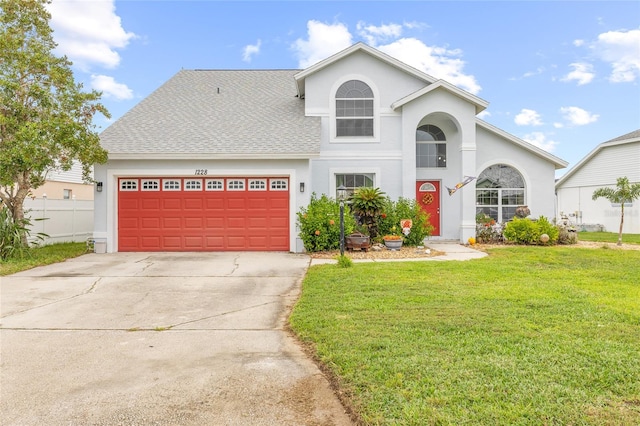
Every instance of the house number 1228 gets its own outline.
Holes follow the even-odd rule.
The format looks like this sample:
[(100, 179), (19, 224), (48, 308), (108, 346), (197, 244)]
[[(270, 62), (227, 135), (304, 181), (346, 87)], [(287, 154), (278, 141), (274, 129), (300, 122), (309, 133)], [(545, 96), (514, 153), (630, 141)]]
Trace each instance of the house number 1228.
[(208, 171), (207, 169), (196, 169), (195, 171), (195, 175), (207, 175)]

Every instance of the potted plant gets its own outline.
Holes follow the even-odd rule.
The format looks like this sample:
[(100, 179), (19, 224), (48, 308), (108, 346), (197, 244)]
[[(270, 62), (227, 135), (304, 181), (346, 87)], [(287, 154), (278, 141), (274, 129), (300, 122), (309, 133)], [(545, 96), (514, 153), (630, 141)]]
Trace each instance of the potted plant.
[[(397, 250), (401, 248), (403, 244), (403, 237), (399, 235), (395, 234), (389, 234), (383, 236), (383, 241), (386, 247), (389, 249), (393, 250)], [(394, 230), (395, 226), (391, 229)]]
[(347, 250), (352, 250), (357, 249), (361, 250), (366, 251), (371, 247), (370, 237), (364, 230), (362, 226), (358, 226), (354, 232), (349, 235), (345, 236), (345, 246)]

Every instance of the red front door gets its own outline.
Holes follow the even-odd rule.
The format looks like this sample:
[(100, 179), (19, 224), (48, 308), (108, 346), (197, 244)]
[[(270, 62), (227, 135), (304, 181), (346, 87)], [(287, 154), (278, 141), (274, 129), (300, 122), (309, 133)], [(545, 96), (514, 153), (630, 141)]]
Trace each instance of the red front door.
[(425, 212), (429, 214), (429, 222), (434, 228), (431, 234), (433, 236), (440, 236), (440, 181), (417, 181), (416, 186), (416, 200)]

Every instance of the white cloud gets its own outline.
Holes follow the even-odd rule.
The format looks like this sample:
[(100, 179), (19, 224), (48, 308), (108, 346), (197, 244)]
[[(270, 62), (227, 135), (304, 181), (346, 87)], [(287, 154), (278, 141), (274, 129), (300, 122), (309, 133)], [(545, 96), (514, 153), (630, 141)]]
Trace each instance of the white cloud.
[(247, 62), (251, 62), (252, 56), (260, 53), (261, 41), (259, 38), (256, 44), (257, 45), (249, 45), (245, 46), (243, 53), (243, 61)]
[(413, 38), (403, 38), (390, 44), (378, 46), (379, 50), (405, 63), (438, 79), (442, 79), (471, 93), (476, 94), (481, 90), (481, 86), (477, 82), (473, 75), (465, 74), (462, 69), (466, 63), (459, 58), (462, 52), (459, 50), (451, 50), (443, 47), (429, 46), (417, 39)]
[(331, 25), (312, 20), (307, 23), (308, 35), (308, 40), (297, 39), (292, 47), (297, 54), (299, 59), (299, 67), (306, 68), (352, 45), (352, 36), (344, 24), (339, 23)]
[[(449, 49), (444, 47), (430, 46), (415, 38), (402, 38), (383, 45), (374, 46), (379, 50), (405, 63), (436, 78), (445, 80), (476, 95), (481, 89), (474, 76), (463, 72), (465, 62), (460, 59), (462, 52), (457, 49)], [(341, 23), (327, 24), (312, 20), (308, 22), (308, 40), (298, 39), (292, 47), (299, 57), (299, 67), (305, 68), (318, 62), (352, 45), (352, 36), (347, 27)], [(359, 23), (358, 28), (360, 35), (368, 41), (378, 42), (382, 40), (397, 38), (402, 34), (402, 26), (395, 24), (390, 24), (377, 27)], [(408, 28), (417, 26), (417, 24), (403, 24)]]
[(597, 121), (599, 115), (589, 113), (589, 112), (581, 108), (573, 106), (568, 107), (563, 107), (559, 109), (561, 113), (566, 122), (571, 126), (580, 126), (588, 124)]
[(627, 82), (633, 82), (640, 77), (640, 29), (626, 31), (622, 30), (618, 31), (610, 31), (599, 35), (597, 40), (591, 47), (596, 55), (603, 61), (611, 64), (612, 69), (609, 79), (613, 83)]
[(114, 0), (96, 0), (92, 1), (80, 0), (54, 0), (48, 7), (52, 17), (50, 23), (54, 31), (54, 38), (58, 45), (58, 50), (69, 58), (74, 64), (82, 69), (87, 70), (93, 65), (97, 65), (109, 68), (114, 68), (120, 64), (120, 56), (116, 50), (126, 47), (131, 39), (135, 37), (134, 33), (125, 31), (122, 26), (120, 17), (116, 14)]
[(592, 65), (587, 63), (573, 63), (569, 66), (573, 67), (573, 71), (569, 72), (566, 76), (562, 78), (562, 81), (571, 81), (576, 80), (578, 85), (582, 85), (587, 84), (591, 82), (595, 76)]
[(491, 116), (491, 114), (488, 110), (484, 110), (477, 114), (477, 117), (484, 120), (487, 117)]
[(101, 91), (105, 97), (111, 97), (120, 100), (125, 100), (133, 98), (133, 91), (124, 84), (117, 83), (113, 77), (102, 75), (91, 75), (91, 87), (96, 90)]
[(403, 26), (398, 24), (391, 24), (378, 26), (368, 25), (362, 22), (358, 22), (357, 29), (360, 36), (363, 37), (368, 44), (374, 47), (381, 41), (393, 40), (399, 38), (402, 34)]
[(575, 41), (574, 39), (573, 45), (577, 47), (583, 46), (585, 43), (585, 41), (580, 39), (576, 39)]
[(522, 139), (531, 144), (548, 152), (553, 152), (558, 144), (557, 142), (547, 138), (545, 134), (541, 132), (534, 132), (524, 135)]
[(527, 109), (522, 109), (520, 113), (515, 116), (514, 120), (515, 124), (523, 126), (529, 125), (532, 126), (539, 126), (543, 124), (541, 120), (541, 116), (535, 110)]

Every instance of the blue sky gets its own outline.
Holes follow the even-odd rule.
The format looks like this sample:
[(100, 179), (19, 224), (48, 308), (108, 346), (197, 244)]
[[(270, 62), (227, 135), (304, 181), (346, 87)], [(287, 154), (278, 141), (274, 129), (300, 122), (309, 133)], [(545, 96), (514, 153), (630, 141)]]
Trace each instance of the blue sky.
[(557, 172), (559, 177), (602, 142), (640, 128), (640, 1), (444, 1), (266, 1), (54, 0), (49, 7), (59, 52), (73, 60), (76, 79), (87, 87), (104, 91), (102, 100), (112, 115), (112, 120), (97, 119), (96, 124), (104, 129), (181, 69), (302, 69), (361, 40), (435, 77), (444, 79), (490, 102), (480, 118), (569, 162), (569, 168)]

